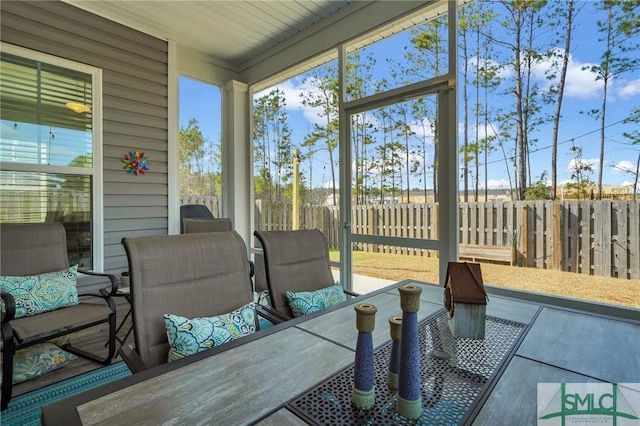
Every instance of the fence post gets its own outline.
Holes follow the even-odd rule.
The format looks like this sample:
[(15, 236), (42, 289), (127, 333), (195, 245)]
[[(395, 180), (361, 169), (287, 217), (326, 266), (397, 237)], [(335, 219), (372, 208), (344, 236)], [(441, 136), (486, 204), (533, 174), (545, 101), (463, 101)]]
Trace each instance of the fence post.
[(552, 209), (552, 218), (553, 222), (552, 227), (552, 246), (551, 267), (555, 270), (561, 270), (562, 266), (563, 253), (562, 246), (562, 214), (561, 216), (562, 208), (561, 203), (554, 202)]
[(522, 248), (521, 253), (521, 266), (528, 266), (528, 208), (525, 204), (521, 209), (521, 215), (522, 229), (520, 237), (521, 244)]
[[(367, 211), (367, 222), (368, 224), (367, 229), (368, 227), (367, 232), (369, 235), (375, 235), (376, 231), (375, 224), (374, 225), (375, 215), (375, 208), (373, 207), (369, 207)], [(366, 244), (366, 251), (369, 252), (373, 252), (377, 251), (372, 244)]]
[(612, 203), (609, 201), (599, 201), (594, 204), (594, 226), (593, 235), (594, 239), (593, 248), (593, 259), (594, 275), (605, 276), (609, 277), (613, 275), (611, 257), (612, 245), (611, 241), (612, 231), (611, 229), (612, 225)]
[(628, 201), (627, 207), (628, 211), (629, 225), (627, 229), (628, 234), (624, 236), (627, 242), (626, 247), (628, 247), (629, 253), (629, 279), (640, 279), (640, 201)]
[(435, 205), (435, 208), (432, 210), (433, 214), (433, 218), (432, 216), (433, 221), (431, 227), (431, 238), (433, 239), (437, 239), (439, 238), (438, 234), (439, 226), (439, 205)]
[[(438, 234), (439, 226), (439, 204), (435, 202), (432, 206), (432, 216), (431, 233), (431, 238), (435, 240), (439, 238)], [(440, 258), (439, 251), (435, 251), (436, 258)], [(428, 250), (429, 256), (430, 256), (435, 252)], [(460, 241), (457, 242), (460, 243)]]

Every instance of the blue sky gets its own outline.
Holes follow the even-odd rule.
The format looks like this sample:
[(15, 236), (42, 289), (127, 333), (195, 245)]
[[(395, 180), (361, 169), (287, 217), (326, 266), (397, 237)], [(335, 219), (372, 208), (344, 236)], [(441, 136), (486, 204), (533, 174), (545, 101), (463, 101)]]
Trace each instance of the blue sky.
[[(592, 4), (588, 2), (578, 15), (573, 39), (559, 137), (558, 158), (558, 180), (561, 184), (569, 179), (573, 162), (569, 149), (572, 145), (583, 149), (583, 160), (593, 165), (592, 181), (597, 181), (597, 175), (600, 138), (598, 121), (579, 112), (601, 107), (602, 97), (602, 82), (596, 80), (593, 74), (583, 68), (598, 62), (601, 50), (596, 24), (597, 17)], [(607, 124), (603, 184), (628, 185), (633, 182), (633, 175), (622, 171), (626, 169), (635, 170), (640, 146), (630, 146), (621, 133), (634, 130), (633, 125), (619, 122), (629, 115), (632, 109), (640, 106), (640, 74), (628, 74), (611, 82), (607, 110)], [(180, 86), (180, 125), (185, 126), (189, 118), (197, 118), (205, 137), (214, 142), (220, 136), (220, 89), (214, 86), (181, 79)], [(298, 144), (319, 119), (317, 111), (302, 105), (299, 95), (311, 89), (300, 76), (278, 84), (279, 88), (285, 92), (290, 123), (293, 130), (293, 141)], [(536, 146), (531, 149), (531, 177), (535, 182), (543, 171), (550, 172), (550, 144), (551, 130), (549, 126), (531, 136), (538, 139)], [(489, 188), (509, 188), (508, 179), (501, 150), (490, 153), (489, 164)], [(369, 48), (375, 52), (379, 64), (384, 62), (381, 58), (395, 56), (402, 51), (403, 36), (399, 35), (391, 42)], [(315, 156), (314, 173), (314, 186), (327, 186), (330, 174), (327, 169), (328, 160), (320, 153)], [(550, 64), (543, 62), (536, 68), (534, 78), (545, 86), (544, 71)], [(503, 97), (495, 95), (488, 102), (508, 106)], [(462, 142), (462, 114), (459, 114), (460, 140)], [(505, 140), (506, 149), (510, 149), (514, 144)], [(499, 130), (501, 123), (492, 123), (493, 128)], [(468, 130), (470, 135), (475, 135), (475, 127)], [(483, 187), (484, 176), (479, 179)], [(640, 56), (640, 52), (635, 51), (635, 56)], [(373, 71), (382, 75), (384, 71)], [(478, 131), (484, 133), (484, 127)], [(550, 31), (546, 36), (551, 37)]]
[(179, 82), (179, 117), (180, 127), (186, 127), (190, 118), (196, 118), (204, 136), (212, 142), (216, 141), (220, 138), (221, 132), (221, 119), (222, 115), (221, 92), (220, 87), (184, 77), (180, 77)]

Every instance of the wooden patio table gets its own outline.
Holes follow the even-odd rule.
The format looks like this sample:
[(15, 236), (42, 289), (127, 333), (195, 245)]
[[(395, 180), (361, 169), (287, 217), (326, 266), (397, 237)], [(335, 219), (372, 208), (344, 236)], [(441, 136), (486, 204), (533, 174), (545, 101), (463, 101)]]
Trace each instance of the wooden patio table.
[(168, 424), (177, 425), (306, 424), (288, 408), (287, 403), (296, 397), (348, 368), (354, 362), (358, 331), (355, 325), (355, 304), (364, 302), (373, 304), (378, 308), (373, 336), (374, 348), (380, 348), (390, 341), (388, 317), (401, 315), (398, 286), (411, 283), (422, 287), (421, 306), (418, 316), (419, 322), (442, 310), (442, 287), (411, 281), (404, 281), (352, 299), (347, 303), (283, 323), (230, 343), (183, 359), (162, 365), (45, 407), (42, 412), (42, 423), (47, 426), (58, 425), (111, 425)]

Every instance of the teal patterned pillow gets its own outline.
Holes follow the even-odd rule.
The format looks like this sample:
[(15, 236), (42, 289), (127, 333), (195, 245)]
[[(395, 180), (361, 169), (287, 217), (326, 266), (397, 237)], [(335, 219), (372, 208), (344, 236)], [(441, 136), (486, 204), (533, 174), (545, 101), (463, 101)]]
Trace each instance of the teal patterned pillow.
[(53, 344), (49, 343), (41, 343), (30, 347), (17, 350), (14, 356), (13, 384), (22, 382), (61, 368), (71, 361), (77, 358), (75, 355), (64, 351)]
[(78, 297), (76, 284), (78, 264), (69, 268), (59, 271), (30, 276), (0, 276), (0, 290), (11, 294), (15, 300), (16, 308), (15, 318), (35, 315), (61, 308), (78, 304)]
[(170, 348), (167, 361), (173, 361), (228, 342), (243, 336), (256, 332), (255, 319), (255, 303), (252, 302), (227, 314), (216, 316), (191, 319), (175, 315), (165, 314), (164, 317)]
[(331, 285), (331, 286), (313, 291), (303, 292), (295, 292), (287, 291), (286, 296), (294, 317), (297, 317), (316, 312), (339, 303), (346, 301), (346, 296), (341, 285)]

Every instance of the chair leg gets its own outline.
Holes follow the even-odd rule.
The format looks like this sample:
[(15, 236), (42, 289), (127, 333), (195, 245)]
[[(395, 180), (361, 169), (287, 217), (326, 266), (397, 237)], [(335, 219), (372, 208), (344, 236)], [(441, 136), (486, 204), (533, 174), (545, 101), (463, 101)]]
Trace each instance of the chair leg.
[(109, 339), (108, 343), (109, 347), (107, 356), (104, 358), (100, 358), (95, 355), (78, 348), (73, 347), (69, 343), (63, 346), (64, 350), (78, 356), (98, 362), (104, 365), (109, 365), (111, 362), (115, 354), (116, 341), (115, 337), (116, 325), (116, 316), (115, 311), (109, 315), (108, 325), (109, 323)]
[(2, 323), (2, 338), (3, 342), (2, 351), (2, 378), (0, 411), (3, 411), (7, 409), (12, 396), (13, 374), (13, 362), (15, 351), (14, 335), (11, 326), (7, 323)]
[(106, 359), (104, 363), (106, 366), (110, 364), (116, 352), (116, 313), (114, 309), (114, 312), (110, 315), (109, 320), (109, 345), (108, 354)]
[(130, 326), (127, 332), (123, 338), (122, 338), (120, 343), (123, 344), (125, 343), (129, 336), (132, 332), (133, 330), (133, 326)]
[[(124, 318), (120, 324), (116, 329), (115, 334), (115, 338), (121, 345), (125, 343), (126, 340), (132, 331), (132, 326), (129, 328), (124, 338), (120, 338), (119, 339), (118, 334), (122, 329), (124, 327), (127, 320), (131, 315), (131, 306)], [(109, 345), (109, 341), (107, 341), (104, 346), (106, 347)]]

